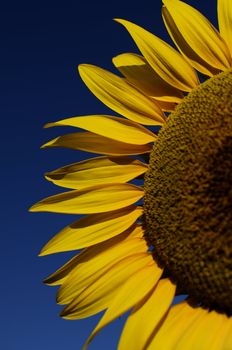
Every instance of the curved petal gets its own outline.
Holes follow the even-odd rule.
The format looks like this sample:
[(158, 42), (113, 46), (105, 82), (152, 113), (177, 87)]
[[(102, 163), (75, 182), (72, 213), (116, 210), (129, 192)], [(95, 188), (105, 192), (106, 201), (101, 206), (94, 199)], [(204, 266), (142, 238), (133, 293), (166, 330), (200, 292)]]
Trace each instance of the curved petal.
[(162, 110), (162, 111), (166, 112), (170, 112), (174, 111), (177, 105), (177, 103), (169, 102), (162, 101), (156, 100), (159, 106)]
[(72, 189), (80, 189), (100, 184), (119, 183), (125, 183), (145, 173), (148, 169), (148, 165), (138, 160), (127, 157), (96, 157), (66, 166), (45, 174), (46, 179), (59, 186)]
[(165, 6), (163, 6), (162, 11), (162, 16), (167, 30), (170, 36), (177, 47), (182, 54), (189, 62), (194, 68), (205, 75), (212, 76), (219, 73), (221, 71), (220, 70), (213, 67), (207, 62), (202, 59), (193, 49), (184, 38), (175, 23), (172, 17)]
[(120, 19), (116, 19), (116, 21), (122, 24), (128, 31), (134, 40), (139, 49), (147, 61), (157, 74), (165, 81), (176, 88), (185, 91), (190, 91), (199, 84), (198, 79), (194, 70), (179, 53), (166, 43), (154, 35), (135, 24), (131, 22), (124, 20)]
[(231, 55), (232, 57), (232, 4), (231, 0), (218, 0), (218, 20), (220, 33), (223, 38), (225, 41), (229, 50), (230, 50)]
[[(193, 350), (197, 349), (199, 350), (212, 349), (216, 345), (214, 341), (216, 336), (220, 330), (226, 323), (227, 316), (218, 313), (214, 311), (210, 312), (202, 309), (200, 317), (194, 320), (192, 324), (187, 328), (180, 338), (175, 347), (176, 350)], [(218, 347), (215, 348), (218, 350)]]
[[(88, 280), (93, 276), (97, 279), (109, 266), (126, 256), (136, 253), (143, 252), (147, 250), (146, 242), (143, 238), (144, 231), (141, 226), (136, 225), (130, 228), (123, 233), (99, 244), (89, 247), (74, 257), (45, 279), (44, 282), (49, 285), (62, 285), (62, 288), (68, 288), (68, 285), (72, 285), (77, 284), (83, 288), (89, 283)], [(58, 299), (65, 297), (63, 291), (60, 289), (58, 293)]]
[(93, 133), (89, 132), (81, 132), (77, 133), (73, 133), (61, 136), (54, 139), (43, 145), (42, 148), (53, 147), (61, 147), (68, 148), (90, 152), (100, 154), (106, 154), (115, 156), (126, 155), (133, 155), (146, 153), (151, 151), (153, 147), (149, 144), (143, 145), (134, 145), (113, 140), (109, 138), (97, 135)]
[(228, 349), (228, 350), (232, 349), (232, 320), (231, 316), (228, 320), (228, 326), (226, 328), (226, 333), (225, 338), (222, 344), (223, 344), (222, 349), (220, 350)]
[[(230, 349), (232, 348), (232, 344), (227, 346), (226, 343), (227, 338), (228, 334), (231, 330), (231, 318), (229, 317), (225, 317), (225, 315), (219, 315), (220, 317), (223, 316), (224, 319), (222, 321), (221, 327), (217, 327), (216, 331), (214, 332), (213, 339), (211, 338), (210, 350), (221, 350)], [(221, 321), (218, 319), (212, 328), (212, 331), (213, 333), (213, 329), (216, 324), (218, 325), (218, 321), (219, 322)], [(230, 334), (230, 340), (231, 338), (231, 332)], [(208, 340), (207, 338), (206, 343)]]
[(123, 208), (128, 206), (136, 202), (143, 197), (144, 192), (140, 187), (130, 184), (108, 184), (104, 185), (98, 185), (86, 188), (86, 189), (70, 191), (45, 198), (31, 207), (30, 211), (35, 212), (51, 212), (71, 214), (90, 214), (106, 212)]
[(92, 246), (96, 244), (118, 235), (128, 229), (143, 213), (143, 208), (131, 206), (120, 210), (106, 213), (89, 215), (69, 225), (51, 239), (43, 248), (40, 255), (44, 255), (73, 250), (82, 249), (82, 248)]
[(163, 125), (165, 117), (157, 104), (125, 81), (125, 79), (121, 78), (110, 72), (101, 68), (91, 65), (83, 64), (78, 67), (81, 78), (93, 94), (107, 106), (118, 113), (135, 122), (146, 125)]
[[(218, 32), (204, 16), (194, 8), (187, 4), (179, 0), (163, 0), (163, 2), (183, 38), (196, 54), (213, 67), (221, 70), (225, 70), (229, 68), (231, 64), (230, 54), (223, 40)], [(188, 57), (187, 49), (185, 53)], [(190, 57), (191, 59), (191, 52)]]
[(185, 332), (193, 323), (196, 319), (198, 320), (202, 315), (202, 310), (200, 307), (196, 308), (192, 308), (187, 302), (182, 302), (172, 307), (167, 315), (163, 320), (161, 325), (154, 334), (150, 345), (148, 350), (157, 350), (155, 349), (164, 350), (171, 350), (176, 349), (176, 345), (178, 341)]
[(150, 254), (151, 263), (142, 270), (139, 271), (130, 277), (121, 287), (119, 291), (98, 324), (88, 339), (85, 345), (84, 349), (86, 349), (88, 345), (95, 336), (101, 330), (110, 323), (133, 307), (138, 303), (144, 299), (157, 283), (162, 273), (162, 269), (155, 265), (152, 257)]
[(182, 92), (170, 85), (159, 76), (151, 67), (143, 57), (136, 54), (130, 53), (125, 53), (117, 56), (113, 58), (113, 63), (118, 70), (125, 76), (129, 83), (130, 83), (147, 95), (161, 101), (179, 103), (183, 97)]
[(77, 294), (71, 303), (62, 311), (61, 316), (70, 319), (78, 319), (88, 317), (97, 313), (105, 309), (112, 304), (112, 300), (117, 296), (123, 286), (128, 280), (128, 279), (146, 266), (150, 260), (150, 257), (148, 253), (142, 253), (138, 254), (134, 254), (124, 258), (106, 270), (104, 274), (85, 288), (79, 295)]
[(111, 116), (101, 115), (93, 115), (91, 116), (74, 117), (47, 124), (46, 123), (45, 127), (61, 126), (71, 126), (81, 128), (94, 133), (101, 136), (107, 137), (114, 140), (126, 143), (138, 145), (143, 145), (154, 141), (156, 135), (154, 134), (146, 128), (132, 121), (121, 118)]
[[(141, 301), (134, 309), (127, 320), (125, 325), (121, 336), (119, 345), (118, 350), (136, 349), (145, 350), (147, 349), (151, 338), (155, 328), (156, 328), (160, 321), (167, 311), (175, 295), (176, 286), (168, 279), (164, 279), (159, 281), (157, 286), (156, 286), (151, 294), (147, 296), (146, 300)], [(143, 321), (146, 320), (146, 323)]]
[[(126, 257), (135, 254), (143, 253), (147, 251), (146, 241), (141, 236), (141, 230), (135, 226), (130, 228), (120, 235), (112, 238), (106, 241), (86, 249), (76, 258), (75, 267), (73, 263), (70, 271), (71, 266), (69, 266), (69, 271), (66, 266), (66, 272), (68, 271), (68, 275), (64, 279), (62, 284), (57, 294), (57, 302), (60, 304), (67, 304), (71, 302), (76, 295), (96, 281), (109, 269), (114, 265)], [(64, 276), (64, 271), (61, 272)]]

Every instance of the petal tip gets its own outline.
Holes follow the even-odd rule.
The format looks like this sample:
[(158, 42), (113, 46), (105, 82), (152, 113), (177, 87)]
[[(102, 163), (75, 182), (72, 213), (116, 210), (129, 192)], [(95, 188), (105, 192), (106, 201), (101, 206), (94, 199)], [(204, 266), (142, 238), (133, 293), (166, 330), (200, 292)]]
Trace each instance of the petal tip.
[(126, 26), (126, 24), (129, 24), (130, 22), (124, 19), (116, 18), (113, 19), (113, 20), (118, 23), (123, 24), (121, 25)]
[(38, 254), (38, 257), (49, 255), (48, 249), (46, 247), (46, 245), (45, 245)]
[(51, 123), (47, 123), (42, 127), (46, 129), (46, 128), (50, 128), (50, 127), (54, 126), (55, 123), (53, 122), (49, 122)]
[(46, 143), (39, 147), (42, 149), (50, 147), (54, 144), (55, 144), (55, 143), (58, 138), (54, 139)]
[(36, 212), (37, 211), (36, 208), (36, 204), (35, 204), (29, 208), (28, 211), (31, 212)]

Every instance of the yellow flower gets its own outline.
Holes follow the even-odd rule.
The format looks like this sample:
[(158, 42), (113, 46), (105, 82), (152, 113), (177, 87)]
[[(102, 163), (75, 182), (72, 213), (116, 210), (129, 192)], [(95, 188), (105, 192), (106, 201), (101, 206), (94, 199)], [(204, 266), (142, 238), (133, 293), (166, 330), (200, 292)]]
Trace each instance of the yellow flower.
[[(60, 315), (68, 319), (81, 319), (106, 310), (104, 315), (87, 341), (84, 348), (102, 328), (127, 311), (131, 309), (118, 345), (118, 350), (170, 350), (227, 350), (232, 349), (232, 215), (231, 207), (232, 189), (232, 0), (218, 0), (219, 31), (201, 14), (194, 8), (179, 0), (163, 0), (162, 14), (167, 29), (179, 51), (174, 49), (159, 38), (131, 22), (117, 19), (129, 32), (142, 54), (125, 53), (114, 58), (113, 63), (124, 77), (117, 76), (93, 65), (79, 65), (80, 76), (92, 93), (106, 105), (123, 117), (104, 115), (79, 116), (47, 124), (46, 127), (57, 126), (70, 126), (86, 130), (59, 137), (47, 143), (42, 147), (65, 147), (95, 153), (101, 155), (56, 170), (46, 174), (46, 178), (59, 186), (73, 190), (44, 199), (33, 206), (31, 211), (46, 211), (73, 214), (85, 214), (82, 218), (65, 228), (46, 244), (40, 255), (84, 249), (45, 280), (48, 285), (61, 285), (57, 297), (58, 303), (67, 305)], [(173, 305), (175, 295), (187, 295), (185, 300)], [(145, 176), (144, 186), (139, 185)]]

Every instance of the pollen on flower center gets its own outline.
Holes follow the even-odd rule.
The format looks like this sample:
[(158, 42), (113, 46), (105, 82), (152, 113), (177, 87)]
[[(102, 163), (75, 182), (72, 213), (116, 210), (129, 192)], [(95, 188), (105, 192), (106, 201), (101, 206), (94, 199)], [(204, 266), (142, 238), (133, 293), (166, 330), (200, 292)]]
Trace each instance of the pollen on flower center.
[(232, 71), (230, 70), (210, 79), (189, 94), (170, 116), (167, 124), (160, 132), (150, 157), (149, 168), (145, 180), (145, 197), (144, 204), (146, 232), (145, 237), (149, 244), (154, 247), (154, 259), (158, 259), (167, 269), (177, 284), (178, 288), (203, 305), (228, 314), (232, 315), (232, 166)]

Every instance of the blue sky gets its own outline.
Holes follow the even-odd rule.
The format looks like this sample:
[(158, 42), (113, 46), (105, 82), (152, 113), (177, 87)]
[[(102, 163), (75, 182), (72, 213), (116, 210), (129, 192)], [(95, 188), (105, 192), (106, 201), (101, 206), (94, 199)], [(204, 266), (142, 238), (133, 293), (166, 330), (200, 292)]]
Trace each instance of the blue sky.
[[(78, 63), (91, 63), (113, 71), (111, 60), (115, 55), (125, 52), (137, 52), (132, 40), (122, 26), (111, 20), (115, 17), (131, 20), (165, 39), (169, 40), (160, 15), (161, 1), (157, 0), (134, 1), (130, 0), (108, 1), (75, 1), (67, 0), (63, 2), (41, 0), (40, 2), (24, 1), (17, 2), (14, 0), (1, 5), (0, 35), (2, 48), (0, 57), (2, 108), (1, 114), (2, 134), (1, 187), (2, 199), (1, 240), (2, 244), (1, 263), (1, 327), (0, 348), (6, 350), (53, 350), (74, 349), (79, 350), (99, 318), (95, 317), (86, 320), (74, 321), (67, 321), (57, 317), (60, 309), (55, 302), (56, 289), (43, 285), (42, 280), (68, 259), (73, 254), (61, 254), (54, 256), (37, 258), (37, 254), (46, 241), (75, 218), (71, 216), (45, 213), (28, 213), (28, 208), (35, 202), (45, 197), (61, 191), (43, 178), (44, 172), (86, 158), (86, 153), (57, 149), (41, 150), (39, 145), (69, 129), (42, 129), (43, 125), (48, 122), (77, 115), (111, 113), (87, 89), (78, 76), (77, 67)], [(116, 349), (117, 339), (123, 326), (124, 316), (97, 336), (90, 349)], [(205, 2), (193, 0), (187, 2), (198, 8), (216, 24), (216, 1)]]

